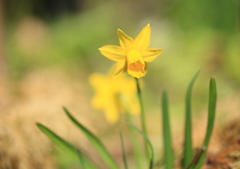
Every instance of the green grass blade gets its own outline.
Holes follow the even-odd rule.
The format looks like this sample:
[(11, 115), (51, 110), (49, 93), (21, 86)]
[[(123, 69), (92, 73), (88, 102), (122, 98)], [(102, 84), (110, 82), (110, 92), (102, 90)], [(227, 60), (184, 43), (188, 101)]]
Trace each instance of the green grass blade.
[(134, 124), (129, 121), (127, 121), (138, 133), (142, 135), (144, 139), (150, 148), (150, 153), (151, 155), (149, 165), (149, 169), (152, 169), (153, 167), (154, 155), (154, 151), (151, 143), (147, 136), (146, 136), (144, 132), (137, 128)]
[(97, 169), (97, 167), (93, 164), (85, 157), (83, 155), (78, 149), (71, 144), (60, 137), (53, 132), (49, 129), (43, 125), (39, 123), (36, 123), (37, 127), (47, 136), (53, 141), (55, 145), (56, 145), (67, 154), (73, 158), (77, 160), (81, 159), (80, 162), (81, 166), (85, 169)]
[(164, 158), (165, 168), (168, 169), (172, 169), (174, 165), (173, 151), (171, 143), (172, 143), (171, 138), (170, 128), (169, 119), (168, 102), (167, 95), (165, 91), (164, 91), (162, 95), (162, 106), (163, 126), (163, 130), (164, 148)]
[(77, 151), (80, 163), (82, 167), (82, 169), (86, 169), (86, 167), (84, 161), (83, 155), (79, 149), (78, 151)]
[(105, 163), (112, 169), (117, 169), (119, 168), (115, 161), (114, 160), (105, 147), (102, 143), (97, 137), (81, 124), (74, 118), (66, 108), (63, 108), (65, 112), (71, 121), (87, 136), (89, 140), (96, 149)]
[(121, 146), (122, 150), (123, 160), (125, 169), (128, 169), (127, 159), (125, 150), (124, 143), (121, 131), (120, 134)]
[(192, 132), (191, 115), (191, 98), (193, 86), (196, 79), (199, 73), (199, 70), (194, 76), (188, 86), (186, 96), (185, 104), (186, 108), (185, 123), (184, 143), (183, 163), (182, 164), (183, 166), (181, 167), (186, 168), (192, 160), (193, 156), (192, 141)]
[(208, 118), (207, 129), (205, 137), (203, 144), (202, 149), (206, 150), (199, 159), (196, 164), (194, 169), (200, 169), (202, 166), (204, 162), (206, 155), (207, 150), (209, 143), (213, 128), (214, 124), (215, 114), (216, 107), (217, 95), (216, 83), (214, 78), (211, 78), (210, 82), (209, 91), (209, 96), (208, 113)]

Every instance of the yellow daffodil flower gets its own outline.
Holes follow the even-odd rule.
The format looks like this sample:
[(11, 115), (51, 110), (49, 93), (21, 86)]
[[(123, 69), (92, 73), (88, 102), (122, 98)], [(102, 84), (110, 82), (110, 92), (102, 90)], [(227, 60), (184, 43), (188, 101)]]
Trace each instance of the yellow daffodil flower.
[(130, 75), (134, 77), (139, 78), (145, 75), (147, 71), (147, 69), (146, 62), (150, 62), (154, 60), (156, 57), (162, 53), (162, 49), (148, 48), (150, 41), (151, 28), (149, 24), (148, 23), (141, 31), (135, 39), (132, 38), (126, 35), (122, 30), (118, 29), (117, 32), (119, 38), (120, 46), (108, 45), (99, 48), (101, 54), (110, 59), (117, 62), (117, 63), (113, 72), (113, 76), (117, 76), (117, 75), (127, 71)]
[(127, 77), (123, 75), (119, 76), (113, 79), (111, 75), (106, 75), (98, 73), (90, 74), (89, 81), (91, 85), (94, 89), (96, 93), (93, 98), (91, 103), (93, 107), (93, 108), (98, 109), (104, 111), (107, 121), (111, 123), (116, 123), (119, 118), (119, 113), (121, 112), (125, 112), (127, 111), (132, 114), (138, 114), (140, 110), (136, 94), (136, 88), (134, 79)]

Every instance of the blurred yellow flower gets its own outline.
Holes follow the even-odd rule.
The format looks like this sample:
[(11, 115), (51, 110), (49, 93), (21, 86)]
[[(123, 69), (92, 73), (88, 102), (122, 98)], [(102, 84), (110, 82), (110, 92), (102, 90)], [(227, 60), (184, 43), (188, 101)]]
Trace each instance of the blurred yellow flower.
[(96, 93), (92, 99), (92, 104), (93, 108), (98, 109), (104, 111), (107, 121), (111, 123), (115, 123), (119, 118), (119, 113), (121, 112), (125, 112), (127, 111), (132, 114), (138, 114), (140, 110), (136, 94), (136, 87), (134, 79), (132, 78), (127, 77), (123, 75), (119, 76), (116, 78), (112, 78), (111, 75), (106, 75), (98, 73), (94, 73), (89, 76), (89, 81), (91, 85), (94, 89)]
[(101, 54), (110, 59), (117, 62), (117, 63), (113, 72), (113, 76), (115, 76), (122, 73), (127, 71), (130, 75), (134, 77), (139, 78), (145, 75), (147, 71), (146, 68), (147, 70), (146, 62), (150, 62), (154, 60), (156, 57), (162, 53), (162, 49), (147, 48), (149, 47), (150, 41), (151, 28), (149, 24), (148, 23), (141, 31), (135, 39), (132, 38), (126, 35), (122, 30), (118, 29), (117, 32), (120, 44), (120, 46), (108, 45), (102, 46), (104, 47), (99, 48)]

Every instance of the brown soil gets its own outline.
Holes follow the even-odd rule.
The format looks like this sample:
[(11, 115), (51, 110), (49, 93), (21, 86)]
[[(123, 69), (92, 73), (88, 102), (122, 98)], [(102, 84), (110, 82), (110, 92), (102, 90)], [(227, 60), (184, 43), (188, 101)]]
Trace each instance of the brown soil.
[(206, 164), (203, 169), (240, 169), (240, 120), (235, 120), (225, 126), (219, 134), (218, 138), (220, 142), (221, 147), (218, 152), (214, 153), (216, 154), (211, 154), (211, 152), (209, 152), (207, 157)]

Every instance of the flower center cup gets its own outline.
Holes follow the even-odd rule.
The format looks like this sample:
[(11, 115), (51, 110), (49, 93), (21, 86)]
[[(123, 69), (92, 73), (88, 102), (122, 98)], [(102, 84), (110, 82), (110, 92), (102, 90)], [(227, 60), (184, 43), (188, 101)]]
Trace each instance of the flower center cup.
[(141, 53), (137, 50), (132, 50), (128, 52), (127, 55), (128, 72), (131, 75), (138, 78), (144, 76), (145, 74), (145, 69), (144, 71), (145, 65), (145, 64), (142, 57)]

